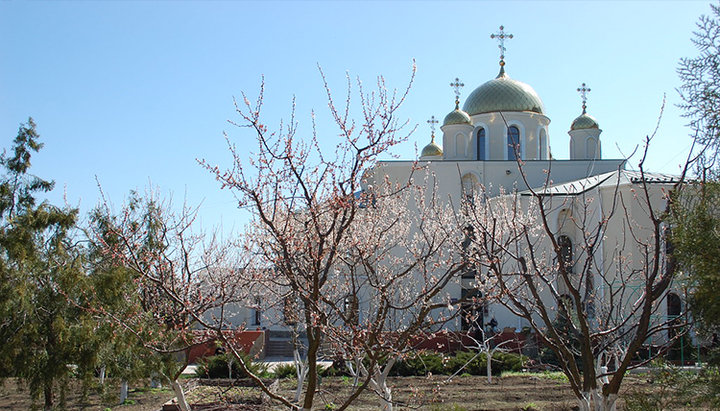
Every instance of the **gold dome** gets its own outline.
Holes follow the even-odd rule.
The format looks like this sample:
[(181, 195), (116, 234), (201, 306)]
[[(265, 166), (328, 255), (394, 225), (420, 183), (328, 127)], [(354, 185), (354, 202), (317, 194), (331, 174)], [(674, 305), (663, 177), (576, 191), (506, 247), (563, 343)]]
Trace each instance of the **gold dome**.
[(573, 121), (571, 126), (571, 130), (594, 129), (598, 129), (599, 126), (596, 120), (591, 116), (584, 112)]
[(512, 111), (516, 112), (520, 111), (533, 112), (544, 114), (544, 108), (541, 99), (532, 87), (519, 81), (511, 79), (505, 72), (502, 66), (500, 72), (496, 78), (485, 83), (474, 90), (468, 97), (462, 109), (470, 116), (485, 113), (505, 111)]
[(457, 108), (450, 113), (444, 118), (443, 126), (450, 125), (463, 124), (467, 124), (472, 125), (471, 120), (469, 116), (466, 112)]
[(431, 138), (431, 142), (424, 147), (421, 153), (421, 157), (429, 157), (442, 156), (443, 152), (442, 148), (436, 144), (434, 138), (434, 133)]

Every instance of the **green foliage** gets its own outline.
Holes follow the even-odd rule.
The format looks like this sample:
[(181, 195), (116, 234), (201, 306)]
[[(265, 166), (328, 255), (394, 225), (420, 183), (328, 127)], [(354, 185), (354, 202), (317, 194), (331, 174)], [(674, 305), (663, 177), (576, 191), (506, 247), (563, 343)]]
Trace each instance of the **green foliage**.
[(681, 59), (677, 71), (681, 81), (681, 85), (678, 90), (683, 103), (678, 106), (684, 110), (684, 116), (690, 120), (689, 124), (694, 138), (705, 149), (701, 154), (698, 163), (700, 169), (709, 169), (717, 171), (720, 167), (717, 161), (720, 143), (720, 90), (720, 5), (710, 4), (712, 14), (701, 16), (692, 40), (700, 53), (694, 57)]
[[(572, 326), (572, 320), (567, 318), (567, 316), (562, 314), (560, 310), (553, 321), (553, 325), (563, 339), (568, 342), (567, 346), (574, 354), (575, 360), (580, 371), (582, 371), (583, 364), (581, 354), (581, 337), (580, 333), (576, 328)], [(542, 363), (561, 367), (561, 360), (553, 350), (548, 347), (543, 347), (540, 352), (540, 359)]]
[(653, 362), (651, 373), (652, 392), (635, 391), (628, 394), (625, 399), (627, 410), (660, 410), (678, 408), (720, 409), (720, 370), (716, 367), (703, 368), (698, 372), (688, 372), (661, 362)]
[(431, 352), (420, 352), (413, 354), (402, 360), (397, 362), (391, 369), (390, 375), (399, 376), (423, 376), (429, 374), (444, 374), (446, 370), (443, 361), (443, 355)]
[(32, 154), (42, 148), (34, 121), (30, 118), (27, 124), (22, 124), (9, 155), (5, 151), (0, 158), (3, 173), (0, 179), (0, 319), (0, 368), (7, 370), (6, 375), (12, 375), (27, 381), (32, 398), (44, 397), (45, 408), (54, 406), (56, 394), (63, 406), (65, 388), (73, 373), (71, 364), (76, 367), (76, 375), (85, 380), (92, 373), (95, 355), (100, 342), (94, 333), (96, 322), (83, 307), (88, 299), (88, 280), (85, 272), (86, 252), (78, 243), (76, 231), (77, 209), (56, 207), (35, 197), (51, 190), (54, 183), (29, 174)]
[[(461, 369), (463, 374), (476, 375), (486, 375), (486, 355), (473, 352), (461, 351), (450, 357), (430, 352), (422, 352), (416, 353), (401, 361), (397, 362), (391, 371), (390, 375), (399, 376), (423, 376), (429, 373), (437, 375), (453, 375)], [(491, 371), (492, 375), (499, 375), (505, 371), (520, 371), (523, 367), (523, 357), (517, 354), (497, 352), (492, 356)]]
[[(232, 358), (226, 354), (220, 354), (214, 356), (208, 357), (201, 360), (196, 371), (197, 376), (203, 378), (230, 378), (230, 370), (232, 370), (232, 378), (243, 378), (248, 376), (243, 372), (236, 359)], [(263, 375), (267, 373), (267, 367), (264, 363), (255, 362), (247, 355), (241, 353), (241, 358), (250, 372), (256, 375)], [(231, 369), (229, 366), (229, 361), (231, 364)]]
[(690, 306), (693, 316), (699, 323), (702, 330), (708, 333), (720, 332), (720, 304), (717, 298), (717, 291), (720, 287), (720, 182), (708, 182), (696, 187), (694, 185), (681, 196), (675, 198), (673, 203), (671, 240), (673, 245), (673, 255), (676, 259), (680, 269), (687, 274)]
[(294, 364), (282, 364), (275, 367), (273, 371), (275, 378), (283, 379), (286, 378), (297, 378), (297, 373), (296, 368)]

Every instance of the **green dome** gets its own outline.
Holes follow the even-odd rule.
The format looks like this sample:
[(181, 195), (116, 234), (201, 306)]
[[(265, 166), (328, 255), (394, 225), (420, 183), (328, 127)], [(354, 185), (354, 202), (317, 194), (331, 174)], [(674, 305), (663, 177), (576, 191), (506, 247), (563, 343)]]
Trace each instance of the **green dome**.
[(449, 125), (464, 124), (472, 124), (469, 116), (466, 112), (457, 108), (448, 114), (444, 119), (443, 126)]
[(438, 146), (435, 142), (433, 137), (432, 141), (428, 145), (424, 147), (421, 153), (421, 157), (434, 156), (441, 156), (443, 153), (442, 148)]
[(594, 129), (598, 129), (599, 126), (596, 120), (591, 116), (585, 113), (583, 113), (573, 121), (571, 126), (571, 130)]
[(544, 114), (544, 109), (542, 101), (532, 87), (524, 83), (509, 78), (505, 72), (502, 67), (500, 73), (496, 78), (485, 83), (474, 90), (468, 97), (462, 109), (470, 115), (503, 111), (526, 111)]

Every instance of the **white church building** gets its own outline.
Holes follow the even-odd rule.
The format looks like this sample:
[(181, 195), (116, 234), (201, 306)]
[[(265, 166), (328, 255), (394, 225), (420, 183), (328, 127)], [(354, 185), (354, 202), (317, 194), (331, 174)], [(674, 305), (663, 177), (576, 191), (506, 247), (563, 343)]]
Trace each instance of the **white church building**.
[[(429, 122), (433, 130), (429, 142), (422, 150), (418, 159), (380, 161), (374, 170), (372, 178), (403, 182), (420, 168), (432, 176), (436, 198), (445, 198), (460, 208), (464, 197), (480, 189), (490, 198), (506, 193), (527, 194), (527, 190), (532, 189), (550, 197), (555, 205), (550, 212), (549, 220), (556, 235), (564, 241), (573, 264), (584, 265), (581, 227), (570, 223), (574, 199), (582, 195), (583, 201), (594, 200), (594, 210), (582, 209), (587, 215), (586, 226), (590, 226), (610, 209), (615, 198), (619, 195), (628, 199), (623, 214), (611, 217), (599, 252), (593, 256), (598, 272), (609, 273), (616, 269), (618, 244), (630, 244), (630, 235), (651, 235), (646, 206), (630, 199), (647, 184), (653, 209), (662, 211), (666, 205), (665, 195), (678, 179), (674, 176), (651, 173), (641, 178), (639, 172), (625, 170), (626, 159), (607, 159), (602, 157), (602, 131), (597, 120), (587, 112), (586, 97), (590, 89), (583, 83), (577, 90), (582, 96), (581, 114), (564, 125), (567, 135), (554, 135), (553, 144), (569, 144), (569, 159), (559, 159), (552, 156), (550, 148), (550, 120), (540, 97), (530, 85), (511, 78), (505, 66), (503, 39), (513, 37), (504, 33), (502, 25), (500, 33), (491, 36), (500, 40), (501, 57), (498, 76), (474, 88), (461, 106), (459, 88), (464, 85), (457, 78), (451, 85), (455, 90), (455, 108), (445, 116), (440, 128), (441, 134), (436, 142), (433, 117)], [(477, 321), (484, 326), (493, 319), (499, 329), (513, 328), (519, 331), (530, 324), (515, 316), (499, 303), (492, 303), (485, 306)], [(472, 293), (476, 280), (472, 272), (449, 286), (447, 291), (454, 301)], [(678, 299), (673, 297), (669, 306), (663, 301), (655, 316), (660, 319), (679, 314)], [(450, 329), (461, 330), (472, 326), (459, 317), (455, 322), (445, 326)], [(626, 256), (642, 256), (637, 244), (631, 244), (623, 251)], [(598, 278), (592, 292), (603, 298), (603, 289)], [(636, 226), (633, 233), (628, 232), (624, 224), (628, 216)]]
[[(583, 100), (577, 118), (557, 126), (563, 130), (551, 138), (550, 121), (541, 98), (531, 86), (511, 77), (505, 66), (503, 40), (512, 36), (504, 33), (501, 25), (501, 33), (491, 36), (500, 40), (501, 57), (498, 75), (475, 88), (461, 105), (459, 88), (463, 86), (457, 78), (451, 85), (455, 90), (455, 106), (444, 118), (440, 127), (441, 133), (436, 142), (434, 125), (439, 122), (432, 118), (429, 122), (432, 129), (430, 140), (416, 159), (380, 161), (363, 180), (366, 188), (374, 179), (402, 183), (420, 169), (432, 176), (437, 196), (459, 207), (468, 194), (481, 190), (491, 199), (506, 193), (526, 194), (530, 188), (551, 198), (555, 205), (548, 216), (551, 228), (567, 249), (566, 254), (575, 266), (584, 264), (581, 227), (571, 223), (573, 215), (583, 211), (587, 226), (597, 223), (612, 207), (619, 195), (625, 199), (623, 212), (610, 216), (599, 251), (592, 256), (598, 272), (611, 273), (618, 265), (618, 245), (623, 244), (623, 256), (630, 266), (641, 263), (642, 250), (628, 236), (651, 236), (647, 207), (639, 202), (634, 194), (646, 186), (650, 194), (651, 206), (654, 210), (664, 210), (667, 194), (678, 177), (653, 173), (641, 177), (638, 172), (625, 169), (626, 159), (607, 159), (602, 156), (602, 131), (598, 121), (587, 112), (586, 97), (590, 89), (583, 83), (578, 89)], [(483, 305), (474, 326), (459, 316), (454, 321), (443, 326), (450, 330), (466, 330), (492, 322), (499, 330), (510, 328), (519, 331), (530, 324), (514, 315), (500, 303), (495, 302)], [(288, 334), (278, 318), (282, 315), (274, 303), (275, 309), (244, 309), (232, 322), (270, 331), (268, 343), (287, 343)], [(447, 288), (446, 293), (455, 301), (475, 292), (476, 273), (461, 274)], [(681, 300), (676, 293), (659, 301), (656, 317), (661, 320), (680, 313)], [(607, 275), (600, 279), (591, 279), (585, 287), (600, 299), (607, 298), (602, 282), (615, 281)], [(554, 158), (551, 153), (551, 141), (556, 145), (569, 144), (569, 159)], [(586, 204), (590, 198), (593, 206), (579, 211), (572, 205), (580, 195)], [(627, 220), (636, 226), (631, 234), (627, 229)], [(258, 297), (257, 307), (268, 304)], [(558, 292), (562, 294), (562, 286), (558, 284)], [(629, 294), (622, 298), (635, 298)]]

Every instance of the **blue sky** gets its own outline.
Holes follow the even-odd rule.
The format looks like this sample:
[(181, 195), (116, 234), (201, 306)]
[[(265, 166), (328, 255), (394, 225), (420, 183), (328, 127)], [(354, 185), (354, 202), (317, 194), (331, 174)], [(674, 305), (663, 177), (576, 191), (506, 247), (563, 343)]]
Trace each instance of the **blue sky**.
[(417, 76), (408, 101), (400, 113), (419, 128), (394, 154), (409, 159), (430, 140), (426, 121), (432, 114), (441, 119), (452, 109), (454, 96), (448, 84), (457, 76), (465, 83), (461, 100), (475, 88), (498, 74), (498, 44), (488, 37), (502, 24), (516, 37), (507, 43), (507, 74), (534, 87), (543, 100), (550, 120), (550, 145), (555, 158), (567, 158), (569, 125), (582, 109), (576, 88), (585, 81), (591, 89), (587, 111), (601, 123), (604, 158), (616, 158), (631, 152), (655, 127), (664, 95), (668, 98), (648, 168), (654, 171), (677, 172), (691, 141), (677, 107), (677, 59), (697, 54), (689, 38), (700, 15), (711, 12), (707, 1), (471, 2), (299, 2), (32, 2), (0, 1), (0, 133), (5, 148), (17, 134), (18, 125), (32, 115), (46, 147), (34, 158), (33, 173), (57, 181), (52, 202), (66, 201), (86, 211), (100, 201), (96, 175), (107, 198), (118, 207), (131, 189), (143, 191), (150, 183), (178, 203), (201, 204), (200, 215), (205, 228), (222, 225), (225, 232), (241, 227), (248, 215), (236, 209), (232, 194), (221, 190), (210, 174), (197, 165), (196, 157), (224, 167), (231, 165), (223, 134), (224, 130), (239, 147), (252, 147), (252, 135), (227, 123), (236, 118), (231, 99), (244, 91), (254, 97), (263, 74), (266, 82), (265, 118), (270, 127), (289, 115), (292, 96), (296, 96), (300, 135), (308, 136), (310, 110), (317, 110), (321, 142), (331, 147), (338, 133), (331, 126), (317, 64), (321, 65), (334, 91), (342, 98), (346, 71), (372, 84), (377, 75), (384, 75), (389, 85), (402, 88), (407, 82), (413, 58), (417, 64)]

